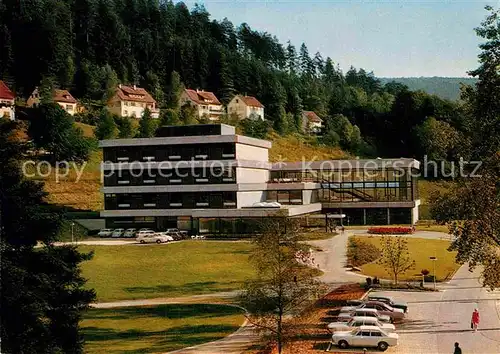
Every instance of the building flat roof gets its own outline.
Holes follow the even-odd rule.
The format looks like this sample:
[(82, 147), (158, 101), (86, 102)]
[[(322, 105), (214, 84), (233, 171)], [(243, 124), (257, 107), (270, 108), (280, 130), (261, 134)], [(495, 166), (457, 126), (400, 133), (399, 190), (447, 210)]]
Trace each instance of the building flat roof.
[(295, 162), (281, 162), (273, 163), (272, 168), (273, 171), (296, 171), (319, 170), (354, 170), (369, 169), (400, 168), (413, 168), (420, 169), (420, 162), (412, 158), (384, 159), (378, 158), (376, 159), (364, 159), (342, 160), (307, 161)]
[(236, 143), (269, 149), (273, 146), (270, 141), (259, 139), (238, 135), (208, 135), (204, 136), (183, 136), (165, 137), (143, 138), (119, 139), (112, 139), (99, 141), (99, 147), (103, 148), (110, 147), (144, 146), (173, 145), (198, 144), (202, 145), (206, 144), (221, 143)]

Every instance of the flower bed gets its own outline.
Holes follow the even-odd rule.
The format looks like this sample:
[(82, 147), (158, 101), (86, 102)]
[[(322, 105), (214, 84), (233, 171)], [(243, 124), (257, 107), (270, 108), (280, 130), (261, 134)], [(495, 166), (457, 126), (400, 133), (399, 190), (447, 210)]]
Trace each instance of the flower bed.
[(374, 227), (368, 229), (368, 233), (371, 234), (376, 234), (389, 235), (387, 234), (395, 235), (412, 234), (414, 230), (410, 227)]

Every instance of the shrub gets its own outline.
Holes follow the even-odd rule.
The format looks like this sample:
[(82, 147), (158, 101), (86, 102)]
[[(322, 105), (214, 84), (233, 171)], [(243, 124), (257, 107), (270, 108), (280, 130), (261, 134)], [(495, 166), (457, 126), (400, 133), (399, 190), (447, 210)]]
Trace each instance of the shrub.
[(371, 234), (390, 234), (397, 235), (408, 234), (412, 234), (414, 230), (410, 227), (373, 227), (368, 229), (368, 233)]
[(348, 244), (347, 256), (349, 264), (357, 267), (374, 261), (380, 257), (381, 250), (374, 245), (368, 242), (356, 238), (350, 237)]
[(421, 272), (422, 275), (425, 276), (429, 274), (430, 273), (429, 270), (426, 269), (422, 269)]

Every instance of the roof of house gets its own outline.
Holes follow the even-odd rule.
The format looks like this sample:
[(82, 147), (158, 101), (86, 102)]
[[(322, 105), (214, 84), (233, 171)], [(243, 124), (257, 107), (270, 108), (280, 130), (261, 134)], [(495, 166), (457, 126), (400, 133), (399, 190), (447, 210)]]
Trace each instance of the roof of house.
[(315, 112), (311, 111), (303, 111), (303, 115), (306, 117), (307, 117), (310, 122), (321, 123), (322, 121), (322, 120)]
[(253, 107), (264, 108), (264, 107), (255, 97), (251, 96), (239, 96), (244, 103), (248, 106)]
[(143, 88), (138, 87), (134, 85), (133, 87), (124, 85), (119, 85), (116, 92), (116, 96), (123, 101), (131, 101), (149, 103), (156, 103), (153, 97)]
[(72, 103), (77, 103), (76, 99), (66, 90), (56, 89), (55, 91), (54, 89), (54, 94), (53, 98), (55, 102)]
[(0, 82), (0, 99), (8, 99), (10, 100), (15, 99), (15, 95), (13, 93), (8, 87), (1, 79)]
[(221, 105), (220, 101), (217, 98), (213, 92), (204, 91), (189, 89), (184, 89), (187, 94), (190, 100), (198, 104), (208, 104), (206, 103), (217, 105)]

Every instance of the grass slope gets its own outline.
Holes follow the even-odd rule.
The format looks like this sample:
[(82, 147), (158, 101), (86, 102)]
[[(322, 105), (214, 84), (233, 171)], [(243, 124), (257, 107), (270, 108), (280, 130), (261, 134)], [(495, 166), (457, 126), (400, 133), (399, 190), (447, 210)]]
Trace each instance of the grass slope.
[(172, 304), (150, 307), (134, 307), (110, 309), (92, 309), (86, 313), (81, 324), (85, 341), (85, 353), (139, 353), (166, 352), (220, 339), (237, 330), (244, 320), (241, 310), (233, 306), (198, 304)]
[(305, 139), (297, 136), (291, 136), (281, 137), (276, 134), (271, 134), (269, 138), (272, 142), (272, 147), (269, 152), (269, 158), (271, 162), (286, 161), (318, 160), (338, 159), (349, 158), (350, 155), (338, 148), (325, 147), (321, 146), (314, 146)]
[[(436, 265), (436, 275), (438, 281), (442, 281), (453, 275), (460, 266), (455, 262), (456, 252), (451, 252), (447, 250), (451, 242), (444, 240), (438, 240), (414, 238), (407, 238), (410, 257), (416, 262), (415, 268), (399, 276), (400, 281), (420, 279), (415, 275), (420, 273), (422, 269), (426, 269), (430, 271), (431, 276), (433, 272), (433, 262), (428, 258), (435, 255), (438, 259)], [(362, 273), (369, 276), (390, 279), (391, 277), (383, 267), (375, 261), (361, 266)], [(381, 243), (382, 237), (374, 236), (352, 236), (370, 243), (381, 249)]]
[(175, 297), (235, 290), (241, 288), (244, 281), (253, 276), (253, 270), (248, 260), (251, 245), (246, 242), (186, 241), (167, 245), (85, 246), (78, 247), (82, 251), (94, 251), (94, 258), (82, 265), (83, 276), (88, 279), (87, 286), (96, 290), (98, 301), (105, 301), (165, 297)]

